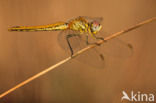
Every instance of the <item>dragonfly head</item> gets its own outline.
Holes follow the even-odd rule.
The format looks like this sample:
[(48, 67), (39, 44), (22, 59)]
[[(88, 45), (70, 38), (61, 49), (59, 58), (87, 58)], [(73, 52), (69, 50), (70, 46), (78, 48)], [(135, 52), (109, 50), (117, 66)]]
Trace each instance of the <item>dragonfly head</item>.
[(99, 32), (101, 30), (102, 26), (98, 21), (92, 21), (90, 25), (90, 27), (91, 33), (95, 34)]

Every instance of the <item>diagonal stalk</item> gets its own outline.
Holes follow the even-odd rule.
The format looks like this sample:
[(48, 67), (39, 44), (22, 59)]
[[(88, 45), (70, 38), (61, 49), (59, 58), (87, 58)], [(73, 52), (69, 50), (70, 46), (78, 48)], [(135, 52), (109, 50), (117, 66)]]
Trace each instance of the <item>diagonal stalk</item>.
[[(94, 45), (95, 44), (91, 45), (90, 45), (85, 48), (84, 48), (77, 52), (71, 57), (69, 57), (57, 63), (42, 71), (38, 73), (31, 77), (30, 77), (26, 80), (16, 85), (10, 89), (1, 94), (0, 93), (0, 98), (4, 97), (5, 96), (19, 88), (25, 85), (35, 79), (36, 79), (52, 70), (61, 65), (71, 60), (75, 57), (85, 52), (90, 49), (95, 47), (99, 45)], [(147, 20), (141, 22), (133, 26), (126, 29), (120, 31), (116, 33), (113, 33), (113, 34), (109, 36), (104, 38), (104, 40), (100, 40), (96, 42), (96, 43), (100, 45), (101, 44), (105, 43), (104, 42), (117, 37), (122, 35), (123, 34), (124, 34), (140, 27), (151, 22), (155, 21), (156, 19), (156, 17), (152, 17), (154, 18), (151, 18)]]

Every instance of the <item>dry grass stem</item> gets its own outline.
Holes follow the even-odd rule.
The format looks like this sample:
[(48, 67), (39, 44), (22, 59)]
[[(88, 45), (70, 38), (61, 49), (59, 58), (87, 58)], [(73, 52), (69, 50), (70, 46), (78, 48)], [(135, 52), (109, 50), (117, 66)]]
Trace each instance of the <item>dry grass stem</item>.
[[(70, 60), (71, 60), (77, 56), (92, 48), (96, 47), (98, 45), (90, 45), (86, 47), (87, 48), (82, 49), (74, 54), (73, 57), (69, 57), (59, 62), (44, 70), (38, 73), (31, 77), (30, 77), (26, 80), (20, 83), (8, 90), (1, 94), (0, 93), (0, 98), (1, 98), (12, 92), (21, 87), (25, 85), (35, 79), (36, 79), (52, 70), (61, 65), (69, 61)], [(154, 18), (151, 18), (142, 22), (139, 23), (133, 26), (126, 29), (122, 30), (119, 32), (113, 34), (109, 36), (104, 38), (104, 40), (100, 40), (96, 42), (99, 44), (105, 43), (104, 42), (122, 35), (123, 34), (127, 33), (128, 32), (138, 28), (146, 24), (156, 20), (156, 17), (152, 17)]]

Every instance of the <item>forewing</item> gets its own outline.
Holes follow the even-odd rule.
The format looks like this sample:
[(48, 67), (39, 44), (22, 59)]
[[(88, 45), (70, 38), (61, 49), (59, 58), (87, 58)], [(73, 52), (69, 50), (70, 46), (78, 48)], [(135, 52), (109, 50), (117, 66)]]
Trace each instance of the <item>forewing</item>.
[[(104, 68), (105, 64), (105, 61), (103, 55), (100, 51), (96, 50), (98, 48), (93, 48), (95, 49), (91, 49), (75, 58), (76, 60), (80, 61), (80, 62), (93, 67), (98, 68)], [(86, 41), (86, 35), (88, 34), (80, 34), (82, 35), (71, 37), (69, 40), (71, 45), (74, 52), (74, 53), (86, 47), (87, 46)], [(67, 31), (63, 31), (59, 33), (58, 38), (58, 42), (61, 48), (70, 56), (71, 56), (71, 53), (68, 45), (66, 40), (66, 36), (70, 34), (74, 34), (74, 33), (76, 34), (80, 32), (70, 31), (72, 30), (65, 30)], [(90, 36), (89, 39), (91, 39)]]
[[(114, 58), (117, 59), (119, 60), (117, 61), (121, 61), (128, 57), (132, 55), (133, 49), (131, 45), (119, 39), (115, 38), (116, 39), (109, 40), (105, 43), (101, 45), (89, 50), (84, 53), (83, 53), (77, 57), (75, 59), (83, 63), (96, 68), (103, 68), (107, 66), (107, 64), (112, 64)], [(88, 34), (80, 34), (82, 35), (71, 37), (69, 40), (74, 52), (74, 53), (86, 47), (86, 35)], [(79, 32), (77, 32), (69, 30), (64, 30), (66, 31), (62, 31), (58, 36), (58, 42), (61, 47), (70, 57), (71, 53), (69, 47), (66, 40), (66, 36), (70, 34), (79, 34)], [(90, 37), (89, 35), (89, 42), (92, 43), (96, 42), (97, 40)], [(97, 35), (97, 36), (102, 37), (106, 37), (106, 35), (103, 35), (107, 33), (103, 33), (102, 32), (102, 35)], [(115, 63), (114, 61), (113, 65)]]
[[(112, 39), (107, 41), (107, 42), (102, 44), (101, 47), (100, 49), (99, 47), (99, 51), (103, 51), (104, 54), (114, 58), (123, 59), (124, 59), (131, 56), (133, 53), (133, 46), (129, 43), (120, 39), (121, 38), (114, 38)], [(107, 36), (109, 36), (108, 34)]]
[(97, 21), (97, 22), (101, 23), (103, 21), (103, 17), (94, 17), (82, 16), (84, 18), (89, 22)]

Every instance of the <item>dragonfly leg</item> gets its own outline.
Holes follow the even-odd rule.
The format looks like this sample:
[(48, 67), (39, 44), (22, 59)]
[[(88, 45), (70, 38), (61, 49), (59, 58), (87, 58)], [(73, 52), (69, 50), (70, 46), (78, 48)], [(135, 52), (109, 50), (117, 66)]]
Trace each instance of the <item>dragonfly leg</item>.
[[(104, 40), (102, 41), (106, 42), (106, 39), (105, 41), (103, 37), (98, 37), (94, 35), (93, 35), (95, 39), (100, 40)], [(102, 44), (95, 43), (95, 44), (100, 46)]]
[(104, 40), (104, 38), (102, 37), (98, 37), (94, 35), (95, 38), (99, 40)]
[(71, 55), (72, 57), (74, 53), (71, 45), (69, 39), (72, 37), (77, 36), (81, 36), (78, 34), (69, 34), (66, 36), (66, 40), (71, 53)]
[[(88, 39), (88, 35), (86, 35), (86, 45), (95, 44), (99, 46), (99, 44), (95, 43), (89, 43)], [(102, 59), (100, 60), (104, 60), (104, 58), (103, 54), (100, 53), (95, 49), (97, 53), (98, 53), (100, 58)], [(105, 40), (101, 37), (100, 36), (99, 39), (102, 38), (102, 40)], [(99, 37), (96, 38), (97, 40), (98, 38)]]
[(88, 40), (88, 35), (86, 35), (86, 45), (89, 45), (90, 44)]
[[(86, 44), (88, 45), (93, 44), (95, 44), (99, 46), (101, 45), (97, 43), (96, 42), (92, 43), (89, 43), (88, 39), (88, 35), (86, 35)], [(105, 41), (103, 37), (97, 37), (94, 35), (92, 36), (96, 39)]]

